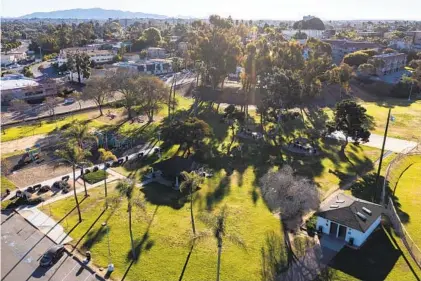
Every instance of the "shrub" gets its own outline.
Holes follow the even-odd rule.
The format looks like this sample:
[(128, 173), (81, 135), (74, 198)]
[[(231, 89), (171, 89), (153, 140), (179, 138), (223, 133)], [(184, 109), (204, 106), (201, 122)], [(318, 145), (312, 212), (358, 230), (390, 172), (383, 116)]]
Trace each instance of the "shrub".
[(313, 215), (313, 216), (309, 218), (306, 222), (306, 226), (307, 232), (310, 236), (313, 236), (316, 229), (317, 219), (317, 217)]
[(93, 184), (98, 182), (104, 180), (107, 176), (106, 172), (102, 170), (97, 170), (99, 171), (88, 173), (90, 174), (85, 174), (83, 177), (84, 180), (90, 184)]

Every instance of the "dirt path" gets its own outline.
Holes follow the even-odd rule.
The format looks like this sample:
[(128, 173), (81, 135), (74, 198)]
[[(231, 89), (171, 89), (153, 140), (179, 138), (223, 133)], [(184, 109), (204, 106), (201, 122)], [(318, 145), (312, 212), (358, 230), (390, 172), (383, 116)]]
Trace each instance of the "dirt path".
[(24, 149), (32, 147), (38, 142), (46, 137), (46, 134), (39, 134), (41, 135), (37, 135), (26, 137), (19, 139), (7, 142), (2, 142), (1, 145), (1, 154), (11, 153), (15, 151), (26, 150)]

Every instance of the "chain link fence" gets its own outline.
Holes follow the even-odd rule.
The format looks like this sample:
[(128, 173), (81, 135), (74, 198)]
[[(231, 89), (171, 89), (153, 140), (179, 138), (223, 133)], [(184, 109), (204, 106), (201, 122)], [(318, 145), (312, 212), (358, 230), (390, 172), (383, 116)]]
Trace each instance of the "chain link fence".
[(421, 251), (418, 245), (413, 240), (401, 221), (393, 200), (396, 187), (403, 173), (417, 161), (416, 156), (421, 155), (421, 146), (420, 145), (410, 150), (404, 151), (398, 154), (395, 159), (391, 162), (387, 168), (383, 183), (382, 194), (382, 202), (386, 209), (386, 213), (395, 231), (400, 237), (413, 258), (419, 267), (421, 268)]

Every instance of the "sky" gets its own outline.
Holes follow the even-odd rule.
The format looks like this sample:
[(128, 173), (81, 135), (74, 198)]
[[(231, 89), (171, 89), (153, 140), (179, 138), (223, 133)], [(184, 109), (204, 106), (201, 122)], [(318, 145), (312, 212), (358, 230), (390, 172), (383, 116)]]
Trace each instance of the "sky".
[(252, 0), (152, 0), (73, 0), (69, 1), (59, 0), (1, 0), (1, 17), (15, 17), (36, 12), (42, 12), (80, 8), (92, 8), (97, 7), (105, 9), (111, 9), (158, 14), (169, 16), (188, 16), (198, 18), (206, 18), (213, 13), (226, 17), (230, 15), (235, 19), (263, 19), (286, 20), (299, 20), (305, 15), (313, 15), (319, 17), (323, 20), (346, 20), (369, 19), (390, 19), (421, 20), (421, 0)]

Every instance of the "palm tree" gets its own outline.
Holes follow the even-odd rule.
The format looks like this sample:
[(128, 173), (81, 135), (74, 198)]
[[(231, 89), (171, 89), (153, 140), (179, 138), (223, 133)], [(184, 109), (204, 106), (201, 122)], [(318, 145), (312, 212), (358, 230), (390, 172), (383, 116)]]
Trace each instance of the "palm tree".
[[(82, 149), (84, 149), (84, 141), (92, 140), (93, 141), (97, 141), (97, 139), (89, 130), (89, 126), (86, 124), (84, 124), (79, 121), (76, 121), (65, 131), (64, 136), (69, 139), (76, 141), (78, 146)], [(85, 193), (85, 197), (89, 196), (88, 195), (86, 184), (86, 181), (83, 181)], [(81, 166), (81, 174), (83, 175), (84, 173), (83, 166)]]
[(129, 217), (129, 229), (131, 244), (132, 257), (134, 261), (136, 259), (136, 255), (133, 236), (132, 229), (132, 209), (133, 205), (139, 206), (144, 212), (145, 210), (145, 204), (142, 202), (134, 199), (133, 196), (134, 189), (136, 185), (134, 180), (125, 179), (127, 180), (122, 180), (117, 184), (116, 188), (119, 193), (122, 197), (126, 197), (128, 204), (128, 209), (127, 209)]
[(172, 63), (172, 68), (174, 73), (171, 86), (170, 89), (169, 99), (168, 108), (168, 116), (170, 117), (171, 113), (171, 109), (173, 112), (175, 109), (176, 102), (175, 97), (175, 91), (177, 80), (177, 76), (176, 74), (179, 70), (180, 72), (181, 64), (179, 58), (173, 58)]
[(73, 175), (73, 188), (74, 196), (78, 212), (79, 222), (83, 221), (82, 220), (79, 203), (76, 192), (76, 185), (75, 187), (76, 179), (75, 171), (76, 169), (76, 165), (83, 163), (88, 156), (90, 156), (90, 152), (82, 149), (73, 142), (70, 142), (65, 145), (59, 149), (54, 152), (59, 157), (60, 157), (59, 161), (70, 163), (72, 165)]
[[(110, 151), (108, 151), (102, 148), (98, 149), (98, 151), (100, 154), (100, 161), (104, 163), (104, 171), (106, 171), (107, 167), (107, 161), (116, 161), (117, 159), (117, 157)], [(108, 209), (107, 191), (107, 186), (106, 179), (107, 177), (105, 175), (104, 180), (105, 198), (106, 209), (107, 207)]]
[(220, 269), (222, 249), (223, 243), (223, 239), (227, 239), (236, 245), (242, 247), (244, 250), (246, 246), (244, 242), (239, 236), (234, 233), (230, 233), (227, 227), (226, 223), (228, 215), (227, 208), (225, 205), (216, 216), (209, 213), (202, 213), (199, 218), (211, 229), (211, 233), (207, 232), (202, 232), (197, 234), (193, 239), (195, 241), (210, 237), (212, 235), (217, 241), (218, 252), (217, 265), (217, 274), (216, 281), (220, 281)]
[(196, 233), (193, 210), (193, 203), (194, 199), (193, 196), (193, 192), (197, 190), (199, 186), (203, 183), (203, 178), (199, 175), (194, 172), (189, 173), (185, 171), (184, 170), (181, 174), (184, 179), (179, 188), (182, 193), (186, 192), (186, 191), (190, 193), (190, 209), (191, 221), (193, 234), (195, 237)]

